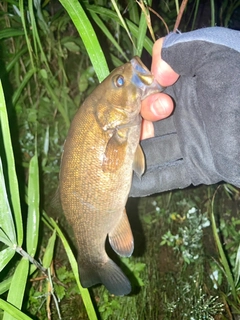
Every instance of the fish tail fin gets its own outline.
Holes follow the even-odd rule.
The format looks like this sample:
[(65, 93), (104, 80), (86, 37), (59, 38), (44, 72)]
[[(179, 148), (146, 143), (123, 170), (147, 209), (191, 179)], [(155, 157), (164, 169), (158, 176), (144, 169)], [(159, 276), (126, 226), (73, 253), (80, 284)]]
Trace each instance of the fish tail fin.
[(93, 269), (89, 266), (85, 268), (79, 267), (80, 277), (81, 283), (83, 287), (90, 287), (96, 284), (101, 283), (105, 286), (110, 293), (119, 296), (126, 295), (131, 292), (131, 285), (128, 279), (121, 270), (112, 260), (108, 258), (107, 262), (99, 266), (95, 266)]

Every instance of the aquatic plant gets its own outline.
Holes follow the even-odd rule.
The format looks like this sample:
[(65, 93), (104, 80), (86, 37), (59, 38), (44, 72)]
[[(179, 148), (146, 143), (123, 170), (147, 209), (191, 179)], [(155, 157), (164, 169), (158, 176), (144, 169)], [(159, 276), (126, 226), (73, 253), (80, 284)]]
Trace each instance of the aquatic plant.
[[(200, 257), (203, 253), (203, 246), (202, 241), (203, 233), (203, 229), (210, 226), (210, 222), (208, 218), (207, 213), (202, 213), (194, 207), (190, 208), (181, 220), (183, 220), (182, 225), (178, 229), (177, 234), (173, 234), (170, 230), (162, 236), (162, 240), (161, 245), (167, 245), (173, 247), (174, 250), (178, 252), (186, 263), (189, 264), (192, 262), (196, 262)], [(172, 214), (172, 219), (176, 219), (176, 215)]]

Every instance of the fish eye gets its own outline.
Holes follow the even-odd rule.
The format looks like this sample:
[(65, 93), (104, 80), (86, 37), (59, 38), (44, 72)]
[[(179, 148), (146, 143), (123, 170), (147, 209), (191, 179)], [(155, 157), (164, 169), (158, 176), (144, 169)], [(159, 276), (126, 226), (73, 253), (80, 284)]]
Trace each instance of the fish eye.
[(114, 77), (114, 85), (117, 87), (122, 87), (124, 84), (124, 77), (122, 75), (118, 75)]

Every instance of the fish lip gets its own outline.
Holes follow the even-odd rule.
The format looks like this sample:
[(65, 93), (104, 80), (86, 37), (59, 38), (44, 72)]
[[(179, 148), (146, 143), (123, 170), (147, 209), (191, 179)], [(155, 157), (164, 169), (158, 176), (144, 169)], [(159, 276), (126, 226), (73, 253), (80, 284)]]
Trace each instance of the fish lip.
[(134, 56), (130, 61), (131, 64), (133, 68), (136, 73), (140, 73), (146, 75), (148, 74), (151, 75), (151, 73), (138, 56)]
[[(133, 72), (132, 81), (142, 92), (141, 96), (141, 100), (143, 100), (150, 95), (156, 93), (163, 92), (165, 88), (160, 85), (154, 77), (153, 75), (143, 63), (139, 57), (135, 55), (130, 61), (131, 64), (133, 68)], [(148, 81), (145, 83), (141, 80), (145, 78)]]
[(162, 92), (165, 90), (165, 87), (163, 87), (158, 83), (156, 79), (155, 78), (150, 86), (146, 86), (142, 88), (142, 93), (141, 100), (143, 100), (150, 95), (157, 93)]

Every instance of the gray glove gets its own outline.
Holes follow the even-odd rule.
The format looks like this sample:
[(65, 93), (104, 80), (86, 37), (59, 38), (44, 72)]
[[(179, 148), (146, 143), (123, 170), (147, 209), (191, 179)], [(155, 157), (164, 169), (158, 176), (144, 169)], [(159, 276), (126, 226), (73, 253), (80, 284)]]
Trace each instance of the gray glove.
[(155, 137), (141, 142), (146, 158), (146, 171), (141, 180), (134, 175), (130, 196), (144, 196), (155, 193), (178, 188), (184, 188), (190, 185), (211, 184), (224, 181), (240, 187), (240, 32), (218, 27), (213, 27), (182, 34), (171, 33), (164, 40), (162, 52), (162, 58), (181, 76), (173, 86), (167, 88), (165, 92), (171, 96), (175, 102), (175, 109), (173, 115), (166, 119), (154, 123)]

